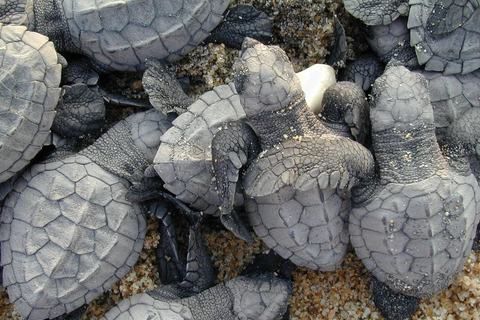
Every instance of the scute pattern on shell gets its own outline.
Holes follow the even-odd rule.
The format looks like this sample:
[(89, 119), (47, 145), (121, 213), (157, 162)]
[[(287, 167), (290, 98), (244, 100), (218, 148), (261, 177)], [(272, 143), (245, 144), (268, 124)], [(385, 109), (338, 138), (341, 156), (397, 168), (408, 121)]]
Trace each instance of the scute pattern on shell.
[(249, 220), (256, 234), (269, 247), (284, 258), (288, 259), (298, 266), (305, 266), (314, 270), (333, 271), (340, 266), (346, 253), (349, 240), (347, 226), (347, 216), (350, 210), (350, 204), (348, 192), (343, 192), (328, 188), (321, 189), (317, 186), (309, 190), (301, 191), (289, 186), (281, 189), (269, 195), (255, 198), (247, 198), (245, 202), (245, 210), (249, 216)]
[(392, 289), (412, 296), (427, 297), (440, 293), (450, 285), (457, 274), (461, 271), (470, 252), (475, 231), (479, 218), (475, 213), (479, 211), (480, 191), (474, 175), (463, 176), (456, 173), (451, 169), (425, 180), (405, 185), (393, 183), (386, 185), (381, 192), (359, 209), (354, 210), (350, 216), (349, 230), (352, 243), (358, 256), (370, 272), (381, 281), (388, 284)]
[(439, 1), (410, 1), (410, 10), (408, 24), (410, 31), (410, 44), (415, 47), (417, 58), (420, 64), (425, 65), (425, 70), (438, 71), (445, 74), (468, 73), (479, 68), (480, 52), (479, 46), (480, 42), (480, 3), (476, 0), (470, 1), (453, 1), (449, 2)]
[(201, 210), (208, 214), (216, 214), (221, 203), (212, 180), (214, 176), (212, 168), (211, 140), (224, 122), (234, 121), (244, 117), (244, 112), (233, 84), (217, 86), (212, 90), (200, 96), (198, 100), (189, 107), (187, 111), (172, 122), (173, 126), (161, 138), (161, 143), (154, 161), (155, 169), (165, 183), (164, 187), (177, 196), (178, 199), (197, 210)]
[(480, 107), (480, 70), (466, 74), (444, 75), (438, 72), (424, 71), (418, 71), (428, 80), (428, 89), (430, 94), (430, 98), (433, 108), (436, 128), (445, 129), (463, 113), (473, 107)]
[(42, 147), (45, 140), (49, 134), (55, 114), (54, 110), (60, 95), (61, 66), (58, 61), (54, 46), (45, 36), (29, 31), (23, 26), (6, 26), (0, 24), (0, 148), (0, 182), (5, 181), (26, 166)]
[(107, 172), (84, 156), (73, 156), (62, 161), (40, 164), (35, 165), (20, 178), (7, 198), (2, 212), (1, 241), (2, 256), (1, 263), (4, 268), (3, 285), (7, 286), (10, 299), (16, 306), (23, 318), (36, 319), (52, 318), (75, 309), (91, 301), (124, 276), (135, 263), (141, 251), (146, 229), (146, 222), (138, 206), (124, 200), (128, 185), (127, 181)]
[(94, 59), (107, 68), (122, 71), (144, 69), (146, 58), (156, 58), (171, 62), (180, 59), (203, 41), (222, 19), (222, 15), (230, 3), (229, 0), (212, 1), (208, 0), (183, 0), (179, 1), (151, 0), (129, 0), (113, 1), (77, 0), (64, 0), (63, 5), (74, 44), (86, 54)]

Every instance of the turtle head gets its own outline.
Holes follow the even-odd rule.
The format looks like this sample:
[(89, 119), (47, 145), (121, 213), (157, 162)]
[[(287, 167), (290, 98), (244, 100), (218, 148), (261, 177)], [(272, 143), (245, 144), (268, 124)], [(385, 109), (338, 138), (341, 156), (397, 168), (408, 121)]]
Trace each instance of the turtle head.
[(272, 112), (282, 110), (303, 96), (303, 93), (300, 82), (289, 60), (284, 51), (277, 46), (268, 46), (250, 38), (246, 38), (242, 45), (241, 54), (234, 66), (235, 86), (247, 116), (254, 116), (264, 112)]
[(433, 109), (431, 105), (427, 86), (427, 82), (423, 75), (409, 71), (406, 67), (393, 65), (387, 67), (383, 75), (375, 81), (373, 88), (370, 114), (373, 134), (389, 130), (393, 130), (408, 131), (420, 129), (427, 126), (432, 126), (434, 122)]
[(33, 2), (35, 2), (31, 0), (5, 0), (0, 5), (0, 23), (6, 24), (25, 25), (30, 30), (34, 30)]

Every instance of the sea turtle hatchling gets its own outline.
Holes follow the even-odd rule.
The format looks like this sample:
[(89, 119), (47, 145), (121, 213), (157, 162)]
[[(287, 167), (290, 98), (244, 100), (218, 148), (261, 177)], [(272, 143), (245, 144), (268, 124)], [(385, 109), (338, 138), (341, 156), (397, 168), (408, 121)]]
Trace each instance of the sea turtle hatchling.
[[(161, 138), (161, 143), (154, 161), (154, 167), (157, 172), (164, 182), (164, 187), (180, 200), (194, 209), (209, 214), (218, 216), (221, 200), (216, 190), (212, 165), (211, 142), (212, 138), (224, 122), (233, 121), (246, 117), (233, 83), (216, 87), (212, 90), (203, 94), (172, 122), (172, 127)], [(168, 86), (171, 90), (164, 92), (165, 84), (172, 82), (166, 77), (161, 64), (153, 60), (147, 62), (148, 68), (144, 75), (145, 90), (148, 91), (150, 100), (153, 106), (159, 108), (157, 100), (161, 100), (161, 105), (163, 112), (180, 109), (175, 104), (187, 105), (188, 97), (182, 92), (173, 95), (174, 104), (169, 98), (178, 87)], [(319, 111), (323, 93), (335, 80), (334, 68), (326, 65), (314, 65), (298, 74), (302, 83), (302, 88), (306, 93), (310, 107)], [(239, 192), (236, 198), (236, 205), (241, 206), (243, 202), (243, 196)], [(162, 84), (158, 90), (157, 82)], [(169, 106), (165, 111), (164, 106)]]
[[(59, 132), (71, 135), (77, 135), (97, 129), (102, 125), (105, 114), (104, 100), (86, 84), (76, 84), (69, 86), (60, 87), (62, 71), (62, 58), (58, 56), (53, 44), (43, 35), (29, 31), (23, 26), (0, 25), (0, 133), (0, 183), (4, 182), (22, 170), (39, 151), (43, 146), (53, 124)], [(72, 116), (75, 112), (88, 109), (88, 116)], [(57, 115), (56, 107), (61, 110)]]
[[(9, 0), (0, 5), (0, 21), (7, 23), (24, 24), (29, 28), (49, 37), (59, 52), (81, 53), (89, 57), (101, 71), (129, 71), (144, 70), (146, 58), (155, 58), (170, 62), (178, 60), (183, 57), (209, 36), (211, 32), (223, 19), (223, 15), (231, 1), (227, 0), (126, 0), (117, 1), (72, 0)], [(251, 10), (240, 10), (234, 13), (240, 16), (233, 20), (240, 20), (241, 25), (232, 24), (233, 33), (246, 31), (263, 39), (270, 37), (270, 22), (266, 15), (260, 15), (250, 6)], [(250, 16), (258, 22), (250, 29), (244, 27)]]
[(14, 184), (13, 191), (8, 194), (2, 207), (1, 230), (1, 263), (3, 267), (3, 284), (7, 289), (10, 300), (24, 319), (50, 319), (72, 311), (93, 300), (126, 274), (135, 263), (141, 251), (146, 228), (145, 218), (137, 203), (126, 200), (126, 196), (133, 190), (145, 190), (160, 186), (160, 182), (144, 177), (143, 173), (152, 161), (159, 142), (160, 135), (171, 126), (171, 121), (158, 110), (151, 110), (132, 115), (116, 124), (90, 146), (74, 155), (33, 165)]
[[(373, 150), (378, 170), (376, 178), (369, 184), (352, 192), (353, 206), (349, 221), (350, 239), (357, 255), (373, 276), (373, 299), (380, 310), (388, 319), (403, 319), (411, 316), (418, 308), (418, 298), (434, 296), (446, 289), (462, 269), (471, 250), (480, 216), (480, 190), (477, 181), (471, 171), (465, 154), (475, 152), (475, 144), (460, 143), (460, 133), (479, 126), (467, 122), (463, 128), (447, 135), (447, 144), (440, 150), (435, 133), (434, 116), (425, 79), (422, 75), (412, 72), (401, 66), (388, 66), (384, 74), (376, 80), (372, 91), (371, 116)], [(471, 140), (479, 142), (479, 131), (470, 130)]]
[(466, 74), (480, 68), (480, 26), (478, 22), (480, 18), (480, 4), (477, 0), (457, 1), (433, 0), (435, 1), (421, 0), (382, 1), (374, 0), (344, 0), (345, 7), (352, 15), (360, 19), (368, 25), (381, 25), (389, 24), (400, 15), (408, 15), (408, 21), (407, 26), (410, 31), (410, 46), (414, 47), (418, 63), (425, 66), (425, 70), (442, 72), (446, 74)]
[(212, 287), (214, 280), (214, 275), (212, 263), (204, 242), (201, 232), (199, 215), (192, 215), (187, 220), (190, 225), (189, 234), (189, 241), (185, 271), (185, 277), (178, 282), (165, 283), (151, 291), (135, 295), (123, 301), (106, 313), (102, 320), (145, 320), (149, 319), (208, 320), (214, 319), (223, 320), (249, 319), (254, 320), (270, 320), (277, 319), (285, 313), (287, 308), (287, 301), (292, 291), (292, 287), (289, 281), (275, 277), (271, 270), (263, 268), (257, 272), (255, 268), (250, 274), (244, 274), (225, 283), (221, 283)]
[[(333, 270), (341, 264), (346, 253), (348, 242), (347, 221), (350, 208), (349, 188), (360, 183), (373, 171), (373, 159), (371, 153), (359, 143), (346, 136), (349, 131), (333, 124), (329, 127), (323, 124), (307, 106), (300, 83), (285, 53), (278, 47), (264, 45), (248, 37), (244, 42), (240, 57), (235, 64), (235, 85), (246, 114), (246, 121), (228, 122), (216, 133), (212, 142), (212, 156), (217, 188), (222, 200), (221, 209), (223, 220), (228, 220), (233, 207), (237, 182), (244, 188), (245, 208), (255, 232), (267, 245), (284, 258), (291, 260), (294, 264), (320, 270)], [(356, 87), (363, 97), (361, 103), (366, 104), (362, 88)], [(325, 118), (336, 118), (334, 111)], [(240, 170), (246, 170), (240, 175)]]

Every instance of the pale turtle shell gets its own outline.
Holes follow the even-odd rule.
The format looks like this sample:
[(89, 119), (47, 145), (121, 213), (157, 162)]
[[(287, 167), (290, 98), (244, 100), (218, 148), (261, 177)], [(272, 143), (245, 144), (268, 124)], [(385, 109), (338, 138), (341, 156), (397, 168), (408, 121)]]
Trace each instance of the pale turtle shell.
[(172, 126), (161, 138), (161, 143), (154, 161), (154, 167), (164, 182), (164, 187), (175, 195), (180, 200), (189, 205), (194, 209), (203, 211), (208, 214), (217, 214), (221, 201), (215, 188), (214, 177), (212, 165), (211, 142), (215, 133), (217, 132), (224, 122), (233, 121), (246, 117), (233, 83), (219, 86), (203, 95), (189, 107), (187, 111), (173, 121)]
[(126, 201), (125, 196), (128, 190), (129, 182), (106, 171), (84, 156), (76, 155), (61, 161), (34, 165), (17, 180), (12, 191), (7, 197), (2, 211), (1, 242), (3, 273), (3, 285), (7, 287), (9, 297), (23, 318), (30, 319), (54, 318), (62, 314), (70, 312), (91, 301), (107, 290), (133, 267), (141, 251), (146, 230), (146, 221), (138, 205)]
[(61, 91), (59, 87), (62, 67), (58, 61), (58, 57), (53, 44), (47, 37), (34, 32), (27, 31), (26, 26), (0, 25), (0, 183), (5, 181), (24, 168), (42, 147), (50, 131), (55, 115), (55, 110)]
[(150, 58), (155, 58), (169, 62), (179, 60), (203, 41), (209, 34), (222, 20), (222, 16), (231, 0), (131, 0), (109, 1), (83, 0), (64, 0), (63, 7), (73, 42), (83, 53), (92, 58), (106, 68), (121, 71), (145, 70), (145, 59)]

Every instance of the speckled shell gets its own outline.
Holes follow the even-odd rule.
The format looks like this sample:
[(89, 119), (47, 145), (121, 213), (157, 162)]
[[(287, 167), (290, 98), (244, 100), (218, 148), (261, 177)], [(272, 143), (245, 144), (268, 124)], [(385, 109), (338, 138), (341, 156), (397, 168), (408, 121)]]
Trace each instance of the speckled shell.
[(12, 191), (6, 199), (2, 212), (1, 241), (1, 263), (3, 267), (3, 285), (7, 287), (10, 300), (14, 304), (23, 318), (30, 319), (52, 318), (71, 311), (91, 301), (109, 288), (133, 267), (141, 251), (146, 229), (146, 221), (138, 206), (124, 200), (128, 189), (128, 182), (106, 171), (85, 157), (76, 155), (61, 161), (34, 165), (19, 178)]
[(221, 21), (223, 13), (229, 5), (230, 0), (122, 0), (116, 1), (106, 0), (102, 1), (88, 0), (64, 0), (63, 6), (72, 38), (75, 45), (106, 68), (122, 71), (141, 70), (145, 68), (145, 58), (156, 58), (171, 62), (180, 59), (202, 42)]
[(461, 270), (471, 250), (479, 218), (478, 213), (480, 209), (480, 191), (474, 175), (463, 176), (448, 168), (423, 181), (407, 184), (392, 183), (385, 186), (367, 202), (360, 207), (352, 209), (349, 222), (349, 230), (352, 244), (358, 256), (370, 272), (381, 281), (389, 285), (393, 290), (417, 297), (429, 297), (445, 290)]
[(337, 269), (342, 263), (346, 253), (349, 241), (347, 221), (350, 210), (349, 192), (336, 189), (328, 188), (321, 189), (317, 186), (305, 191), (300, 191), (290, 186), (286, 186), (269, 195), (245, 199), (245, 210), (248, 214), (250, 222), (257, 236), (261, 238), (265, 244), (284, 258), (288, 259), (298, 266), (305, 266), (312, 269), (324, 271), (331, 271)]
[(34, 32), (27, 31), (24, 26), (5, 26), (0, 24), (0, 183), (7, 180), (26, 166), (42, 147), (50, 131), (55, 114), (55, 110), (60, 94), (61, 67), (53, 43), (49, 42), (47, 37)]
[(214, 176), (212, 166), (211, 143), (213, 136), (224, 122), (233, 121), (243, 118), (245, 114), (233, 84), (217, 86), (212, 90), (200, 96), (198, 100), (190, 106), (187, 111), (172, 122), (173, 126), (161, 138), (161, 143), (154, 161), (155, 169), (165, 183), (164, 187), (175, 195), (183, 202), (188, 204), (194, 209), (203, 211), (208, 214), (218, 214), (218, 207), (221, 203), (213, 181)]
[(465, 74), (480, 68), (480, 19), (480, 7), (477, 1), (466, 1), (460, 4), (454, 2), (436, 1), (416, 1), (410, 0), (410, 10), (408, 24), (410, 31), (410, 44), (415, 47), (418, 62), (425, 65), (426, 70), (442, 72), (447, 75), (460, 73)]
[(464, 75), (458, 74), (446, 76), (439, 72), (419, 71), (427, 80), (431, 103), (433, 107), (435, 123), (436, 128), (445, 130), (456, 118), (472, 107), (480, 107), (480, 70)]

